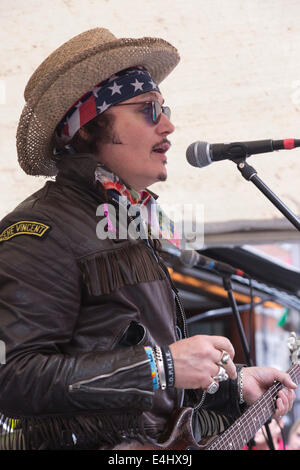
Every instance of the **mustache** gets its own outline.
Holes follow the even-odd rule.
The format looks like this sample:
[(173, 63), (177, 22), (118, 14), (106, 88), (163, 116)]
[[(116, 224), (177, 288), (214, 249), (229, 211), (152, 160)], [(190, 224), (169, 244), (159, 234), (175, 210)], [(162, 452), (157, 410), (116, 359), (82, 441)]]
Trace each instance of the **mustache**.
[(156, 144), (152, 147), (153, 149), (161, 147), (161, 146), (167, 144), (170, 148), (171, 146), (171, 142), (166, 138), (162, 139), (159, 143)]

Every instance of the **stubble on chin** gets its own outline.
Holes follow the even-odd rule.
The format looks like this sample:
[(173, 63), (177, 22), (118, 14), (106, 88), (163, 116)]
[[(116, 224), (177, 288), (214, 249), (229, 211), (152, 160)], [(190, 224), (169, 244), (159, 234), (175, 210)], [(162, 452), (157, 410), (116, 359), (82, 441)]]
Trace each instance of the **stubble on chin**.
[(163, 182), (167, 180), (167, 174), (165, 173), (161, 173), (159, 174), (158, 175), (158, 181)]

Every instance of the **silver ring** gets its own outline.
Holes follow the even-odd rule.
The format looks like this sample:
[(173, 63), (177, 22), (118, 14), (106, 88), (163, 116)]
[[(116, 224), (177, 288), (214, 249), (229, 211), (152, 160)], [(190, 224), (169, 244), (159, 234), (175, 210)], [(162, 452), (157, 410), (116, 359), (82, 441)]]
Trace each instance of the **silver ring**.
[(206, 391), (208, 392), (206, 393), (212, 394), (216, 393), (218, 391), (219, 387), (219, 386), (218, 382), (214, 381), (208, 386), (208, 387)]
[(223, 365), (229, 364), (228, 363), (230, 359), (230, 355), (224, 350), (222, 352), (222, 356), (220, 362)]
[(221, 382), (222, 381), (226, 381), (229, 377), (225, 370), (222, 366), (220, 366), (218, 374), (214, 377), (213, 376), (213, 380), (215, 380), (216, 382), (216, 380)]

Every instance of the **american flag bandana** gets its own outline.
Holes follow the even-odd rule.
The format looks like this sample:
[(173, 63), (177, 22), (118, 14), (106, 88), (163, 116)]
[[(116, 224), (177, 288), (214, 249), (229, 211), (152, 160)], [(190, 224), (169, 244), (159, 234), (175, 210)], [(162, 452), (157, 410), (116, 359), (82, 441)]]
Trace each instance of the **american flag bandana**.
[(142, 67), (137, 66), (126, 69), (115, 74), (109, 78), (98, 84), (82, 96), (70, 109), (56, 127), (55, 135), (57, 140), (63, 145), (67, 145), (79, 129), (94, 118), (102, 113), (114, 105), (132, 98), (139, 95), (152, 91), (160, 92), (158, 86), (153, 80), (149, 72)]
[[(167, 240), (181, 250), (181, 238), (175, 227), (174, 223), (165, 213), (154, 198), (147, 190), (137, 191), (132, 188), (128, 188), (118, 176), (102, 165), (100, 165), (96, 168), (95, 175), (95, 180), (100, 182), (108, 192), (108, 194), (130, 211), (131, 206), (139, 207), (142, 213), (136, 211), (136, 217), (142, 216), (145, 223), (148, 228), (144, 231), (141, 225), (140, 230), (144, 237), (152, 236), (154, 238), (163, 239)], [(110, 218), (108, 206), (106, 204), (104, 215), (106, 216), (109, 230), (117, 233), (117, 229)], [(149, 236), (145, 236), (146, 232)]]

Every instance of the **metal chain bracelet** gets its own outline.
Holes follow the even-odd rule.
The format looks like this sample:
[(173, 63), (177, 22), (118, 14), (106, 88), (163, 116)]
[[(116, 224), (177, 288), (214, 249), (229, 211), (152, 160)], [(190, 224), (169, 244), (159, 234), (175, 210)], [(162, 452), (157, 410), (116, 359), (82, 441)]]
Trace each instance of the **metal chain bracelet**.
[(244, 367), (243, 367), (239, 370), (238, 375), (238, 382), (239, 400), (239, 404), (243, 404), (245, 402), (243, 394), (243, 379)]
[(166, 377), (163, 359), (161, 348), (159, 346), (155, 346), (154, 348), (156, 364), (159, 378), (160, 385), (160, 389), (165, 390), (167, 385), (166, 382)]

